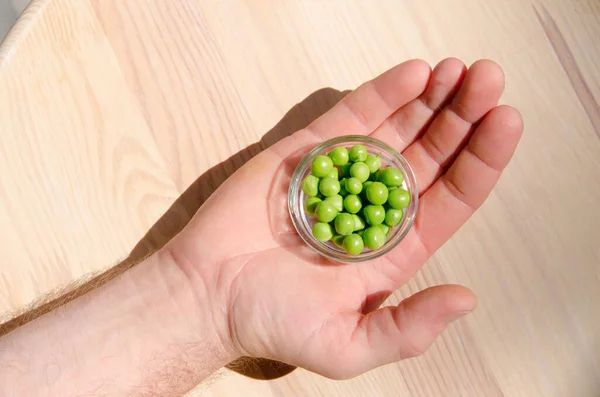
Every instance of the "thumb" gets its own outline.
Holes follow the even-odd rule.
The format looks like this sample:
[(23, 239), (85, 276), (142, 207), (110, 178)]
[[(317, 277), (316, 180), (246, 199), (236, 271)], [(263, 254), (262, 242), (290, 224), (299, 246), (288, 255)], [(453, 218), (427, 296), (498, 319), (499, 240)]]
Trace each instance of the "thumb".
[(476, 299), (473, 293), (467, 288), (456, 285), (445, 285), (430, 288), (422, 291), (404, 300), (397, 307), (391, 306), (381, 308), (359, 318), (351, 343), (347, 346), (348, 350), (345, 355), (355, 364), (350, 371), (358, 373), (386, 364), (404, 359), (421, 355), (447, 327), (452, 322), (472, 311), (476, 305)]

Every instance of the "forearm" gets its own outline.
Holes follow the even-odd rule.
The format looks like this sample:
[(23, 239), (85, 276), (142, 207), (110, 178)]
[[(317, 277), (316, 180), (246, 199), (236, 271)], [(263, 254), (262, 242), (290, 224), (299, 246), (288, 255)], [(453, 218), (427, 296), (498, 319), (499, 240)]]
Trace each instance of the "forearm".
[(194, 290), (189, 280), (167, 251), (161, 251), (99, 288), (21, 327), (0, 339), (0, 396), (52, 396), (95, 395), (172, 396), (181, 395), (214, 371), (235, 357), (223, 346), (211, 322), (210, 308), (202, 301), (203, 291)]

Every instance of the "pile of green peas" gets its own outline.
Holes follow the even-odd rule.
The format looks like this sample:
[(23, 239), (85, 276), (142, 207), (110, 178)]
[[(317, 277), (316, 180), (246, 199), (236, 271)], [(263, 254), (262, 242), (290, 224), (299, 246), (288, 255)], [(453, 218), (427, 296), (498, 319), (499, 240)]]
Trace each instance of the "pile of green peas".
[(380, 155), (369, 153), (364, 145), (358, 144), (348, 149), (342, 146), (336, 147), (326, 155), (318, 155), (311, 162), (311, 173), (302, 180), (302, 191), (306, 194), (305, 209), (308, 215), (317, 218), (311, 232), (318, 241), (324, 242), (331, 241), (338, 247), (353, 256), (361, 254), (365, 249), (376, 250), (384, 246), (393, 227), (398, 226), (404, 218), (404, 209), (409, 206), (411, 199), (410, 193), (401, 187), (405, 177), (401, 171), (393, 167), (382, 168)]

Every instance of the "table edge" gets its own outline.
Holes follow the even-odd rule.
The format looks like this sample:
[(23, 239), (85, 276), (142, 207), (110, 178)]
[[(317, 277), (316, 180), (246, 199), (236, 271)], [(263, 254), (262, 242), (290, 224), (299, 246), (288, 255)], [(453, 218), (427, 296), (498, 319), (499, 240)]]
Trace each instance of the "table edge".
[(5, 36), (4, 40), (0, 42), (0, 70), (4, 67), (7, 62), (11, 59), (15, 49), (17, 48), (18, 44), (26, 35), (47, 5), (54, 0), (32, 0), (26, 7), (23, 12), (19, 15), (18, 19)]

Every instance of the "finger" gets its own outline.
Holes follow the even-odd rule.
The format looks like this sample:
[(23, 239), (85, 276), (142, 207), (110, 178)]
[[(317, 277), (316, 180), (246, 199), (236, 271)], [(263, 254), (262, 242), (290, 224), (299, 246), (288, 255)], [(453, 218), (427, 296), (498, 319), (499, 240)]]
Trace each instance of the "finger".
[(469, 142), (448, 170), (422, 197), (419, 203), (419, 208), (414, 227), (421, 240), (423, 247), (431, 254), (453, 235), (482, 204), (490, 193), (513, 154), (523, 131), (523, 123), (520, 113), (515, 109), (508, 106), (500, 106), (491, 111), (482, 122)]
[(347, 321), (355, 324), (350, 341), (345, 350), (340, 353), (346, 365), (340, 377), (351, 377), (363, 372), (383, 365), (423, 354), (439, 335), (446, 329), (447, 325), (459, 318), (472, 311), (476, 305), (476, 299), (473, 293), (467, 288), (456, 285), (445, 285), (427, 289), (418, 293), (403, 301), (397, 306), (381, 308), (367, 315), (348, 316)]
[[(360, 276), (365, 282), (365, 288), (369, 294), (383, 290), (395, 290), (412, 277), (432, 254), (458, 230), (484, 201), (490, 193), (513, 154), (523, 130), (523, 123), (520, 113), (515, 109), (505, 105), (492, 109), (480, 124), (466, 146), (450, 168), (419, 200), (419, 207), (415, 223), (401, 243), (384, 257), (357, 267)], [(372, 310), (377, 302), (367, 302)]]
[(482, 60), (473, 64), (469, 69), (462, 85), (449, 105), (439, 114), (435, 118), (423, 136), (405, 150), (403, 154), (414, 170), (421, 193), (425, 192), (456, 156), (473, 131), (476, 124), (493, 108), (497, 105), (504, 88), (504, 75), (502, 70), (494, 61)]
[(440, 110), (455, 94), (463, 80), (466, 72), (466, 67), (463, 62), (455, 58), (448, 58), (443, 60), (434, 68), (431, 79), (424, 93), (420, 96), (399, 109), (387, 119), (373, 132), (372, 137), (384, 141), (401, 152), (421, 134)]
[(399, 108), (416, 98), (425, 90), (431, 74), (431, 67), (424, 60), (410, 60), (394, 67), (375, 78), (363, 84), (345, 97), (329, 111), (309, 125), (307, 129), (324, 140), (343, 135), (365, 135), (370, 133)]

